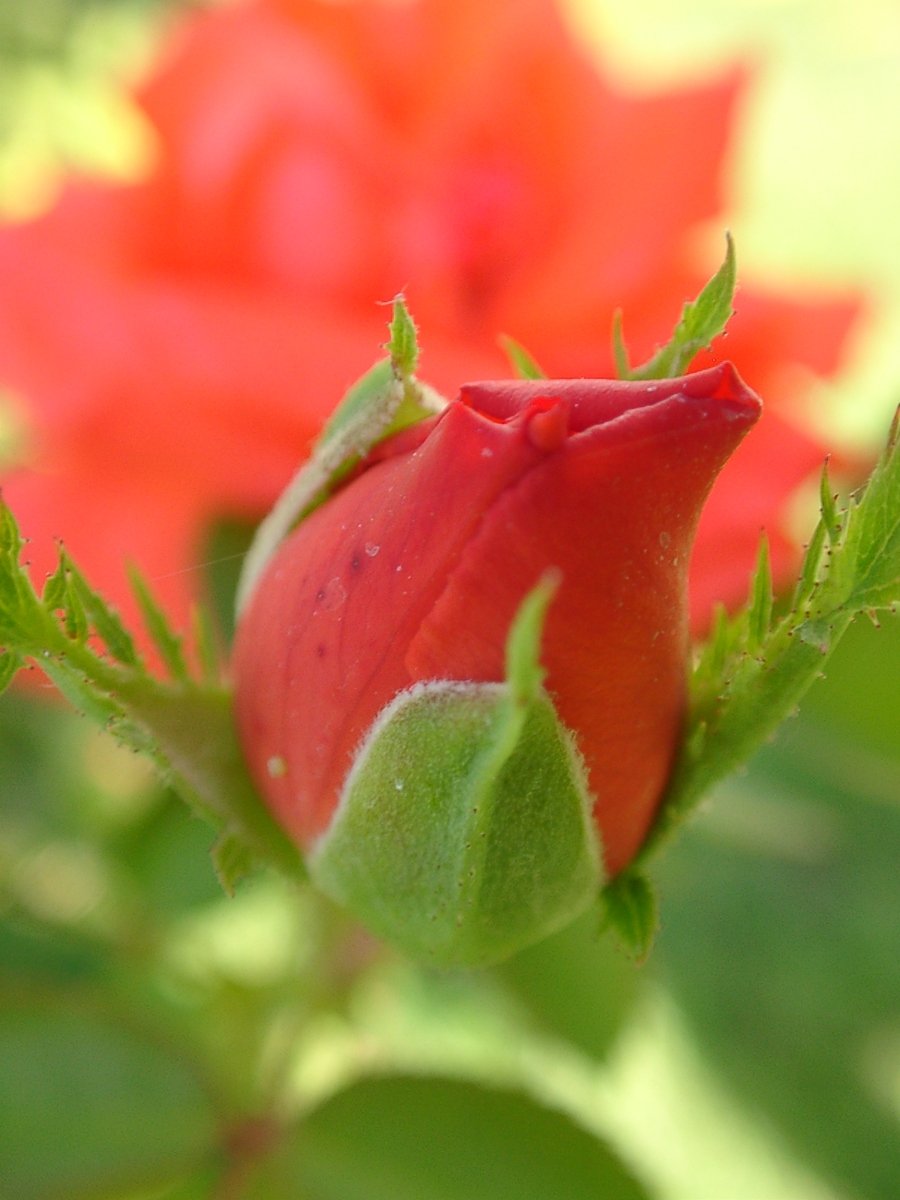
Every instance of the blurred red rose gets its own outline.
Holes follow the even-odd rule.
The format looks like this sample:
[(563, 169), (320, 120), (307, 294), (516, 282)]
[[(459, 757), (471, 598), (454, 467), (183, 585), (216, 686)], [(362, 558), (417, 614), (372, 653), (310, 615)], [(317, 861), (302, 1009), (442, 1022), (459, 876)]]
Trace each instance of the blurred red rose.
[[(721, 211), (722, 175), (742, 83), (739, 74), (652, 97), (626, 95), (604, 79), (576, 43), (550, 0), (423, 0), (410, 4), (259, 0), (199, 15), (182, 28), (139, 99), (158, 136), (159, 158), (149, 178), (133, 186), (73, 181), (44, 218), (0, 233), (0, 382), (25, 399), (32, 428), (28, 462), (7, 473), (3, 489), (31, 537), (35, 570), (49, 568), (53, 535), (61, 535), (94, 582), (129, 612), (121, 560), (136, 559), (178, 622), (197, 590), (204, 532), (217, 516), (261, 516), (292, 472), (324, 416), (377, 352), (387, 314), (375, 303), (405, 289), (422, 332), (424, 377), (447, 391), (461, 379), (505, 374), (495, 335), (504, 331), (525, 344), (554, 377), (610, 375), (608, 332), (612, 309), (623, 306), (630, 349), (639, 360), (667, 335), (683, 301), (700, 285), (688, 250), (699, 225)], [(770, 529), (777, 574), (791, 569), (791, 551), (780, 530), (784, 501), (823, 455), (815, 442), (785, 422), (799, 365), (821, 372), (833, 369), (854, 312), (850, 304), (802, 304), (741, 293), (728, 344), (729, 356), (770, 403), (767, 416), (726, 470), (709, 506), (697, 552), (695, 614), (701, 624), (713, 599), (742, 597), (761, 525)]]

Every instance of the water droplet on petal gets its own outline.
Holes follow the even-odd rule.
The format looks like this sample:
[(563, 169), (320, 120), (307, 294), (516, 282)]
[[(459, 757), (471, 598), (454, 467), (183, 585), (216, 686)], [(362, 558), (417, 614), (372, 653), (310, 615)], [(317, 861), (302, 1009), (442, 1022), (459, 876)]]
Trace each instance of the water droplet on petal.
[(322, 609), (326, 611), (332, 611), (340, 607), (346, 599), (347, 593), (345, 586), (339, 577), (333, 577), (323, 590), (321, 602)]
[(283, 778), (287, 772), (287, 765), (285, 759), (279, 755), (272, 755), (267, 762), (267, 772), (271, 778)]

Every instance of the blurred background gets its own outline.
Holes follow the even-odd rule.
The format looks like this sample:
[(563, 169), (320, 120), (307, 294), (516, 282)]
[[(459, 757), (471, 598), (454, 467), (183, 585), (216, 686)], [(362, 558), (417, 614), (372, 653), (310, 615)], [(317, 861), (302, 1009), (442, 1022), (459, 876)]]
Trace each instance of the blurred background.
[[(900, 1189), (900, 929), (896, 875), (900, 848), (900, 619), (854, 626), (798, 715), (740, 776), (726, 785), (658, 866), (663, 928), (650, 961), (636, 968), (585, 922), (490, 973), (434, 976), (368, 942), (323, 905), (271, 877), (258, 877), (226, 900), (208, 862), (209, 833), (137, 761), (30, 685), (0, 699), (0, 1198), (55, 1197), (178, 1198), (282, 1195), (277, 1182), (254, 1182), (252, 1164), (268, 1150), (265, 1114), (274, 1095), (285, 1112), (320, 1114), (307, 1154), (323, 1167), (310, 1196), (426, 1196), (412, 1146), (390, 1145), (409, 1170), (393, 1192), (348, 1182), (336, 1167), (366, 1142), (334, 1097), (360, 1118), (390, 1098), (354, 1092), (354, 1080), (375, 1071), (409, 1071), (510, 1087), (564, 1112), (612, 1148), (658, 1200), (893, 1200)], [(850, 463), (876, 453), (900, 396), (900, 120), (900, 9), (888, 0), (568, 0), (565, 19), (617, 89), (635, 98), (704, 84), (736, 64), (746, 71), (724, 162), (724, 209), (690, 231), (699, 258), (714, 263), (725, 226), (736, 235), (742, 286), (829, 302), (838, 295), (862, 299), (838, 369), (809, 383), (805, 413), (819, 441)], [(213, 6), (165, 0), (32, 0), (0, 7), (0, 211), (10, 227), (53, 208), (64, 179), (76, 175), (127, 183), (154, 171), (155, 134), (133, 94), (191, 13)], [(223, 521), (210, 543), (207, 593), (226, 607), (246, 527)], [(0, 450), (11, 462), (28, 430), (29, 408), (13, 387), (0, 414)], [(811, 528), (810, 507), (798, 501), (797, 521)]]

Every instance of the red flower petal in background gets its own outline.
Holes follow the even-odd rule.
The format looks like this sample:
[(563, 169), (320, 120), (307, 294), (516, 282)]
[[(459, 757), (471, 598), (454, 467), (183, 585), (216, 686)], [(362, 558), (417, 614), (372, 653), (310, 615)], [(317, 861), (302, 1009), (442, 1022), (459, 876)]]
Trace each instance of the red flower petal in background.
[[(50, 567), (53, 535), (62, 535), (91, 578), (128, 610), (121, 560), (134, 557), (153, 578), (177, 622), (201, 581), (196, 565), (206, 528), (219, 515), (260, 516), (275, 497), (344, 388), (369, 365), (383, 336), (385, 313), (375, 303), (405, 288), (422, 331), (424, 377), (449, 391), (462, 379), (505, 374), (496, 333), (516, 336), (555, 376), (609, 375), (610, 312), (622, 305), (634, 358), (648, 355), (701, 282), (689, 265), (695, 230), (722, 208), (723, 169), (741, 87), (740, 74), (647, 99), (613, 89), (577, 45), (550, 0), (423, 0), (409, 4), (262, 0), (199, 15), (178, 33), (140, 99), (159, 137), (159, 160), (149, 179), (135, 186), (77, 183), (44, 219), (0, 232), (0, 381), (26, 399), (33, 426), (32, 459), (3, 484), (31, 540), (36, 571)], [(771, 409), (714, 492), (700, 535), (695, 589), (697, 624), (704, 623), (711, 597), (742, 595), (761, 524), (774, 531), (778, 569), (790, 572), (792, 554), (778, 533), (785, 499), (822, 455), (812, 440), (789, 429), (798, 366), (830, 371), (854, 313), (851, 305), (787, 304), (741, 292), (727, 349)]]

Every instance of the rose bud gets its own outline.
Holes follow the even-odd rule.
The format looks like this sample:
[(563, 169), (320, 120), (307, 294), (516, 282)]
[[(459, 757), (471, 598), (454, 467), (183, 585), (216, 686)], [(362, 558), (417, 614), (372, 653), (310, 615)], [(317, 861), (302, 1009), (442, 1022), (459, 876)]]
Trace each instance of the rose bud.
[(492, 962), (564, 925), (586, 907), (604, 879), (622, 870), (639, 850), (657, 811), (678, 747), (685, 705), (688, 650), (687, 568), (699, 512), (716, 474), (758, 416), (760, 404), (727, 363), (685, 377), (651, 382), (538, 380), (468, 384), (445, 410), (376, 445), (357, 469), (281, 543), (258, 580), (239, 624), (234, 663), (239, 732), (255, 782), (279, 821), (307, 851), (312, 878), (377, 932), (421, 958), (447, 963)]

